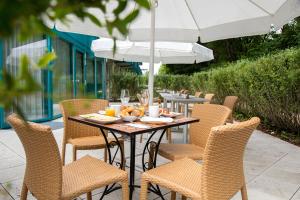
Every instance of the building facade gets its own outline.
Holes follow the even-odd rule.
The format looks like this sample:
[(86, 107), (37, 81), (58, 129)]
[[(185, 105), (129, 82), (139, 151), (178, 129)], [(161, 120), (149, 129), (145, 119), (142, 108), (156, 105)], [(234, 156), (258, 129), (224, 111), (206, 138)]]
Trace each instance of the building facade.
[[(90, 48), (91, 42), (97, 37), (88, 36), (79, 34), (59, 32), (54, 29), (54, 34), (50, 36), (36, 36), (24, 42), (20, 42), (15, 36), (9, 39), (0, 41), (0, 73), (4, 68), (14, 75), (18, 74), (21, 55), (27, 55), (32, 62), (37, 61), (45, 52), (54, 51), (58, 57), (47, 69), (35, 70), (33, 72), (35, 79), (42, 85), (43, 90), (36, 94), (17, 99), (17, 103), (21, 106), (28, 120), (38, 122), (48, 121), (62, 116), (58, 105), (60, 101), (65, 99), (86, 97), (93, 98), (106, 98), (107, 78), (107, 70), (106, 59), (95, 57)], [(0, 106), (0, 128), (5, 128), (9, 127), (5, 121), (5, 117), (14, 110), (5, 111)], [(140, 73), (135, 63), (131, 65), (134, 72)]]

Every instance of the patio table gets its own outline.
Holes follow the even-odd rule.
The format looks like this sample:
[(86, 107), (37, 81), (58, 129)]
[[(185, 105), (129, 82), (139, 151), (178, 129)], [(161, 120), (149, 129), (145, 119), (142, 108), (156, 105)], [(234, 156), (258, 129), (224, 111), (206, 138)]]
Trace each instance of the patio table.
[[(204, 98), (201, 98), (190, 95), (189, 98), (186, 98), (177, 94), (164, 93), (160, 93), (163, 99), (163, 105), (166, 109), (167, 106), (167, 102), (170, 101), (171, 103), (171, 111), (174, 111), (174, 103), (177, 103), (177, 113), (178, 111), (178, 104), (180, 103), (184, 104), (184, 116), (187, 117), (188, 117), (188, 105), (192, 103), (192, 104), (197, 103), (203, 103), (207, 101), (209, 101)], [(187, 135), (188, 130), (188, 126), (186, 125), (184, 126), (183, 135), (184, 135), (183, 142), (186, 143), (188, 142), (188, 133)]]
[[(136, 140), (136, 136), (140, 134), (152, 132), (147, 141), (143, 150), (142, 157), (142, 165), (143, 171), (145, 171), (152, 167), (156, 167), (156, 161), (158, 149), (164, 134), (168, 128), (179, 126), (192, 123), (199, 122), (199, 119), (193, 118), (181, 117), (175, 118), (173, 122), (164, 124), (146, 124), (139, 122), (133, 122), (132, 124), (138, 125), (142, 125), (145, 127), (136, 127), (130, 126), (128, 122), (124, 122), (109, 124), (102, 124), (91, 121), (83, 118), (79, 116), (73, 116), (68, 118), (69, 120), (99, 128), (105, 140), (108, 153), (109, 164), (113, 164), (114, 163), (121, 168), (122, 168), (124, 162), (123, 153), (119, 140), (115, 133), (121, 134), (121, 135), (130, 139), (130, 165), (129, 178), (130, 200), (133, 196), (134, 187), (141, 187), (135, 184), (135, 179), (134, 181), (135, 173), (135, 162)], [(101, 199), (106, 195), (120, 188), (114, 185), (106, 186), (106, 187), (102, 195)], [(153, 192), (158, 195), (163, 199), (164, 199), (162, 194), (158, 186), (149, 185), (149, 191)], [(149, 153), (151, 148), (155, 150), (153, 157), (149, 156), (151, 164), (145, 160), (145, 155)], [(107, 136), (103, 130), (108, 130), (114, 137), (115, 141), (108, 141)], [(115, 162), (114, 160), (119, 150), (120, 152), (121, 162)], [(118, 146), (116, 151), (113, 155), (110, 148), (115, 147), (113, 146)], [(157, 134), (159, 136), (157, 142), (153, 136)]]

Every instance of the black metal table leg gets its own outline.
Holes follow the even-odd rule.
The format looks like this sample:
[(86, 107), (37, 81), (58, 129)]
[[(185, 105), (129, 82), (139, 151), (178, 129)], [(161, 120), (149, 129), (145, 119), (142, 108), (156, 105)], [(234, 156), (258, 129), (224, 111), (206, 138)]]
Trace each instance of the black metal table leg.
[[(105, 140), (108, 156), (109, 164), (113, 165), (114, 164), (117, 153), (120, 152), (121, 161), (120, 162), (116, 162), (116, 165), (122, 169), (125, 162), (124, 160), (123, 153), (124, 151), (121, 146), (120, 142), (117, 137), (115, 133), (112, 130), (111, 132), (115, 140), (110, 142), (109, 142), (105, 133), (103, 129), (100, 128), (100, 130)], [(107, 195), (116, 190), (121, 189), (121, 187), (120, 186), (116, 186), (116, 183), (113, 184), (109, 186), (108, 184), (105, 188), (100, 198), (100, 200), (102, 200), (103, 199), (105, 195)], [(117, 147), (116, 151), (113, 156), (111, 152), (111, 148), (112, 148), (116, 146)]]
[(134, 134), (130, 136), (130, 176), (129, 180), (130, 194), (129, 199), (131, 200), (133, 197), (134, 186), (135, 180), (134, 181), (135, 177), (135, 158), (136, 142), (136, 134), (135, 136)]
[[(153, 136), (160, 132), (156, 131), (154, 131), (149, 138), (146, 143), (143, 152), (142, 157), (142, 161), (143, 171), (149, 170), (156, 167), (157, 156), (159, 148), (159, 146), (164, 135), (167, 130), (168, 129), (164, 129), (161, 133), (158, 140), (156, 142)], [(153, 184), (150, 184), (148, 190), (156, 194), (162, 199), (164, 200), (163, 194), (162, 194), (160, 189), (158, 185), (154, 186)], [(149, 158), (147, 162), (145, 159), (145, 155), (148, 154), (149, 154)]]

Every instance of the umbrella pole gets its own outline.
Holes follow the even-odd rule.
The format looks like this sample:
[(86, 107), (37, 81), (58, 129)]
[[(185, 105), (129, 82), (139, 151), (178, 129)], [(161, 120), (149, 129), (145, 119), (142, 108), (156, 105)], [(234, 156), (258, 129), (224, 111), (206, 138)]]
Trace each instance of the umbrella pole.
[(153, 105), (154, 89), (154, 63), (155, 37), (155, 0), (152, 0), (151, 5), (151, 30), (150, 47), (150, 61), (149, 70), (148, 81), (149, 99), (149, 105)]

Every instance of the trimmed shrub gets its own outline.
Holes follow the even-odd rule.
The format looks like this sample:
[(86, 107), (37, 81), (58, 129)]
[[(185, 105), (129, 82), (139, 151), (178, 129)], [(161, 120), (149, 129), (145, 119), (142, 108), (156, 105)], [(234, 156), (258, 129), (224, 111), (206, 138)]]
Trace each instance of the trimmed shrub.
[(131, 99), (136, 99), (136, 94), (140, 92), (141, 88), (140, 82), (142, 82), (142, 77), (141, 77), (136, 74), (128, 72), (119, 72), (121, 73), (116, 73), (111, 75), (109, 80), (110, 90), (110, 99), (111, 97), (114, 101), (119, 99), (120, 98), (121, 90), (124, 89), (128, 89), (131, 97)]
[(222, 68), (218, 68), (208, 72), (197, 73), (193, 75), (192, 81), (194, 90), (199, 90), (205, 92), (212, 92), (216, 94), (216, 102), (221, 103), (227, 95), (234, 95), (239, 96), (238, 111), (250, 117), (255, 115), (261, 117), (266, 124), (273, 126), (277, 128), (291, 131), (300, 135), (300, 49), (289, 49), (278, 53), (262, 57), (254, 61), (246, 60), (242, 60), (238, 62), (229, 64)]

